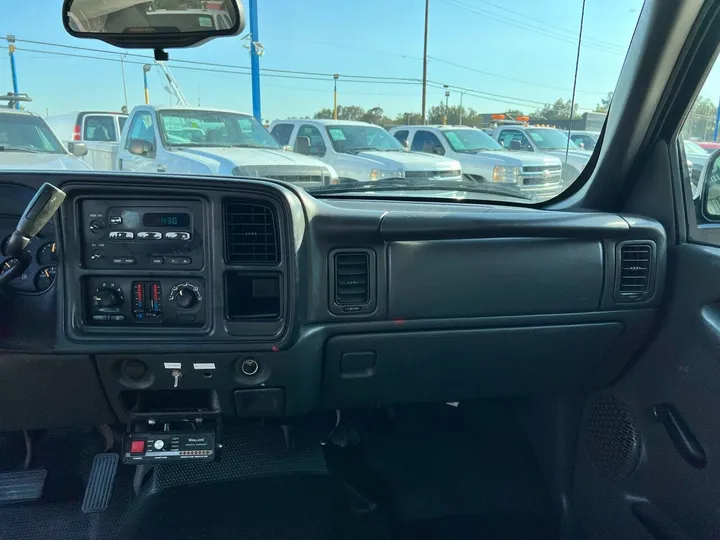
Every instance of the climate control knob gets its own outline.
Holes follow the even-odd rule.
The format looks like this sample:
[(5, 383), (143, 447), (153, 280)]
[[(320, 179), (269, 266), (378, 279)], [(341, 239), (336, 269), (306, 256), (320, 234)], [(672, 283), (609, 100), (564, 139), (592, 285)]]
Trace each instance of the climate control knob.
[(115, 290), (108, 289), (99, 289), (95, 294), (93, 298), (96, 307), (101, 308), (110, 308), (117, 307), (121, 304), (121, 299)]
[(198, 287), (189, 283), (175, 285), (171, 290), (169, 299), (174, 302), (178, 308), (185, 309), (193, 308), (202, 298)]

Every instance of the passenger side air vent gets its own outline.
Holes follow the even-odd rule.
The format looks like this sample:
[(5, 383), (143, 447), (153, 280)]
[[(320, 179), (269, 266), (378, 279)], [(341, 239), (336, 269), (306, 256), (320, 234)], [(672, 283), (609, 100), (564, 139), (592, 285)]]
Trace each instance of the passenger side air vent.
[(226, 259), (228, 263), (245, 264), (275, 264), (279, 262), (278, 231), (274, 208), (268, 204), (252, 200), (234, 200), (225, 202)]
[(338, 250), (331, 255), (331, 311), (337, 314), (358, 314), (372, 312), (375, 307), (374, 291), (375, 283), (375, 262), (374, 253), (370, 250)]
[(616, 301), (635, 302), (647, 299), (652, 290), (654, 267), (654, 244), (647, 242), (627, 242), (620, 245), (618, 252), (618, 260), (616, 266)]

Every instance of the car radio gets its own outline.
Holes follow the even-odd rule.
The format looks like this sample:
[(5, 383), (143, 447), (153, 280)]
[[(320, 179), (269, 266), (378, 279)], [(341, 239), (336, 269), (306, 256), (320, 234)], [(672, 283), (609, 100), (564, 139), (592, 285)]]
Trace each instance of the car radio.
[(80, 200), (81, 231), (84, 267), (91, 269), (150, 269), (175, 271), (200, 270), (204, 263), (202, 229), (203, 217), (203, 207), (200, 201), (101, 200), (97, 199)]

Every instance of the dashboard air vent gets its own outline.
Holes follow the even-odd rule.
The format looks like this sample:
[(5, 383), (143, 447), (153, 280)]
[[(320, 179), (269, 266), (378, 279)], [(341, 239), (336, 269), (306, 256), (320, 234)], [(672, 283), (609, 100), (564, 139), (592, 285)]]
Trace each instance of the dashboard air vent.
[(343, 306), (367, 304), (370, 300), (369, 289), (369, 257), (367, 253), (361, 252), (344, 252), (335, 254), (335, 301), (337, 305)]
[(620, 248), (619, 253), (620, 257), (616, 285), (616, 290), (620, 300), (627, 301), (639, 301), (645, 299), (651, 288), (654, 253), (654, 246), (648, 243), (625, 243)]
[(252, 200), (234, 200), (225, 202), (226, 252), (227, 262), (239, 264), (276, 264), (279, 260), (276, 218), (274, 209), (268, 204)]

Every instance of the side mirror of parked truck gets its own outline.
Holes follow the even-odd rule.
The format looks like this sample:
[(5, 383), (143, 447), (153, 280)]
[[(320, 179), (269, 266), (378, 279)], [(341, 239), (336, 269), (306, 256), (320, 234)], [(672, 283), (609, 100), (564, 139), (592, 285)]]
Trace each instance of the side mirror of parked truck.
[(150, 155), (153, 151), (153, 144), (147, 141), (139, 139), (134, 139), (130, 141), (128, 148), (129, 152), (132, 154), (140, 156), (146, 156)]
[(300, 154), (305, 155), (310, 155), (310, 141), (309, 137), (305, 136), (298, 136), (296, 142), (295, 151)]
[(79, 158), (84, 156), (88, 154), (88, 150), (85, 143), (77, 142), (68, 142), (68, 149), (70, 153), (74, 156)]

